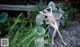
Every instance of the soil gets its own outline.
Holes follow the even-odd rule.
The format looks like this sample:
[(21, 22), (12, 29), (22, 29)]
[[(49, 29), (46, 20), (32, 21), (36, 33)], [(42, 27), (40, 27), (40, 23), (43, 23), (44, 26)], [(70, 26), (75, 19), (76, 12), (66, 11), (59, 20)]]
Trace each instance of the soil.
[(63, 39), (67, 44), (66, 46), (62, 43), (60, 38), (58, 37), (55, 38), (55, 45), (50, 44), (50, 47), (80, 47), (80, 26), (79, 22), (75, 21), (73, 23), (72, 21), (72, 26), (61, 31), (61, 32)]

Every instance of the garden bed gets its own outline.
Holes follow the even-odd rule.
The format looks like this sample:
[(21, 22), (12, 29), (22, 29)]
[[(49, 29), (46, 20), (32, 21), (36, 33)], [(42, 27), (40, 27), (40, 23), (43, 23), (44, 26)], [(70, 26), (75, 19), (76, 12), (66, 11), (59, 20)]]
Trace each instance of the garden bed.
[[(35, 40), (40, 37), (41, 37), (40, 39), (42, 38), (43, 41), (43, 38), (48, 41), (48, 46), (53, 47), (51, 44), (51, 37), (48, 32), (48, 25), (45, 24), (45, 23), (41, 26), (37, 25), (36, 20), (35, 22), (36, 17), (39, 13), (39, 11), (43, 10), (46, 6), (47, 5), (43, 3), (43, 2), (37, 5), (36, 6), (37, 7), (33, 8), (31, 8), (35, 6), (33, 6), (19, 5), (0, 5), (2, 8), (0, 8), (1, 10), (0, 17), (1, 15), (0, 28), (0, 38), (8, 38), (10, 43), (10, 46), (8, 47), (27, 47), (25, 46), (30, 47), (35, 47), (35, 44), (39, 44), (34, 42), (36, 42)], [(66, 4), (58, 3), (60, 4), (56, 4), (57, 9), (58, 8), (57, 10), (59, 10), (59, 8), (62, 8), (63, 9), (65, 13), (64, 13), (63, 17), (65, 21), (63, 24), (63, 25), (60, 26), (60, 30), (63, 38), (65, 42), (67, 42), (68, 45), (66, 46), (63, 45), (60, 40), (59, 37), (56, 37), (55, 39), (56, 43), (55, 43), (54, 47), (78, 47), (80, 46), (80, 42), (79, 38), (80, 40), (79, 30), (80, 30), (78, 22), (73, 22), (71, 21), (75, 21), (76, 15), (75, 17), (76, 12), (70, 5)], [(44, 32), (41, 32), (45, 34), (41, 35), (39, 34), (41, 30)], [(30, 14), (29, 12), (28, 16), (26, 11), (30, 11)], [(54, 11), (57, 12), (59, 11)]]

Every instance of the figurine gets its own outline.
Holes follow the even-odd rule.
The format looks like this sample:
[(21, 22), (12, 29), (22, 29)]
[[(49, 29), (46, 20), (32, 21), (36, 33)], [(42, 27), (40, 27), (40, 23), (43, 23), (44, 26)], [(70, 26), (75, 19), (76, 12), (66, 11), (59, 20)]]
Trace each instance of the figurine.
[(68, 45), (63, 41), (63, 39), (58, 28), (59, 28), (58, 24), (59, 25), (58, 21), (62, 16), (62, 14), (59, 14), (61, 15), (57, 17), (53, 16), (52, 9), (52, 7), (49, 7), (47, 8), (42, 11), (40, 11), (40, 14), (42, 14), (46, 17), (44, 19), (53, 29), (54, 27), (54, 30), (52, 36), (52, 41), (51, 41), (54, 46), (54, 38), (56, 34), (57, 33), (58, 33), (60, 38), (64, 45)]

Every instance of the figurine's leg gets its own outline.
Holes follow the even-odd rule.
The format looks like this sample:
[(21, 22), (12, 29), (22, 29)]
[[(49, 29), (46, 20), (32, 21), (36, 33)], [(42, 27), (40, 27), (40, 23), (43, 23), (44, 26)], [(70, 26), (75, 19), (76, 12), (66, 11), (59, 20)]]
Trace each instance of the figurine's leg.
[(56, 35), (56, 31), (55, 28), (52, 36), (52, 43), (54, 46), (54, 39)]
[(58, 29), (57, 31), (59, 36), (64, 45), (67, 45), (64, 41)]
[(56, 29), (54, 24), (50, 22), (51, 23), (49, 23), (52, 28), (54, 28), (54, 30), (52, 36), (52, 43), (54, 46), (54, 40), (56, 33)]

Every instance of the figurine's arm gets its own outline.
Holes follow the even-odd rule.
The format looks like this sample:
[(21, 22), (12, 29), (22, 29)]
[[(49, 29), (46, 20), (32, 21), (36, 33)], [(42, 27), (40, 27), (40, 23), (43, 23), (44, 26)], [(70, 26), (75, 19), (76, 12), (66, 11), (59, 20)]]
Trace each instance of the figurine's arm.
[(56, 17), (55, 18), (56, 21), (60, 19), (63, 15), (61, 13), (60, 16)]

